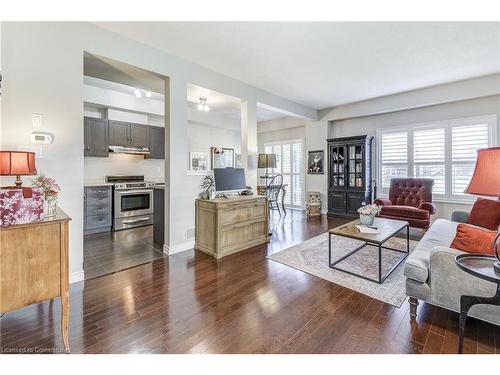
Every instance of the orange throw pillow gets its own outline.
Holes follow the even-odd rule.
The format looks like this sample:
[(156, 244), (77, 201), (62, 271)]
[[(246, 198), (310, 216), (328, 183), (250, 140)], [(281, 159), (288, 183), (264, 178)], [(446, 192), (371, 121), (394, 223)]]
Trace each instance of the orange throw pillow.
[(477, 253), (494, 255), (493, 246), (493, 241), (497, 233), (498, 232), (485, 229), (472, 227), (462, 223), (457, 226), (457, 234), (449, 247), (471, 253)]
[(488, 199), (478, 198), (474, 204), (471, 211), (468, 219), (466, 224), (471, 224), (492, 230), (496, 230), (500, 224), (500, 201)]

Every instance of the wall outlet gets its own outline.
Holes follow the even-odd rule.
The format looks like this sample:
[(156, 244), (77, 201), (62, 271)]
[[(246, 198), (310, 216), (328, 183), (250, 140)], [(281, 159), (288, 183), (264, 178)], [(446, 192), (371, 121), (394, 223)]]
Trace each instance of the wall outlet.
[(195, 237), (195, 228), (191, 228), (186, 231), (186, 239), (191, 239)]
[(43, 149), (42, 146), (18, 146), (18, 151), (30, 152), (34, 152), (36, 158), (41, 158), (43, 157), (42, 150)]
[(43, 115), (41, 114), (37, 114), (33, 113), (32, 116), (32, 127), (38, 129), (44, 128), (43, 127)]

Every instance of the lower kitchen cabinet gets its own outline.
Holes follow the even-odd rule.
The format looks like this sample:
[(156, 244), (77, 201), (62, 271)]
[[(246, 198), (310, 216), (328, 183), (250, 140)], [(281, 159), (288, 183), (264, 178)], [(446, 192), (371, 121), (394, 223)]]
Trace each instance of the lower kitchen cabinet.
[(92, 234), (111, 231), (112, 223), (112, 186), (88, 186), (84, 188), (84, 235)]

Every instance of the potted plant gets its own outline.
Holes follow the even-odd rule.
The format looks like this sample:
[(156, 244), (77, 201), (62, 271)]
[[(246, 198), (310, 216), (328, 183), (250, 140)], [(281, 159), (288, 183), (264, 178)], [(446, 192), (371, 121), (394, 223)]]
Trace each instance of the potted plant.
[(44, 199), (44, 217), (50, 217), (55, 216), (57, 212), (57, 198), (60, 191), (60, 186), (57, 184), (55, 179), (50, 177), (46, 177), (42, 175), (38, 175), (32, 182), (32, 187), (43, 189)]
[(201, 198), (204, 199), (209, 199), (210, 197), (210, 192), (214, 183), (214, 179), (213, 176), (209, 175), (206, 175), (202, 180), (201, 185), (202, 190), (203, 188), (203, 192), (201, 194)]
[(360, 224), (365, 225), (371, 226), (373, 224), (375, 216), (379, 214), (383, 206), (379, 206), (375, 204), (368, 204), (368, 205), (364, 202), (363, 202), (361, 207), (357, 210), (360, 215)]

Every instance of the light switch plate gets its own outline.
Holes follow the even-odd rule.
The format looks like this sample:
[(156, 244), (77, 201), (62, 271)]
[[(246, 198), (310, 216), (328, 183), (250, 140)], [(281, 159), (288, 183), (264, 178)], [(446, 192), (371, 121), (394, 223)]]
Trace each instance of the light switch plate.
[(44, 128), (43, 127), (43, 115), (41, 114), (37, 114), (33, 113), (32, 116), (32, 127), (38, 129)]

